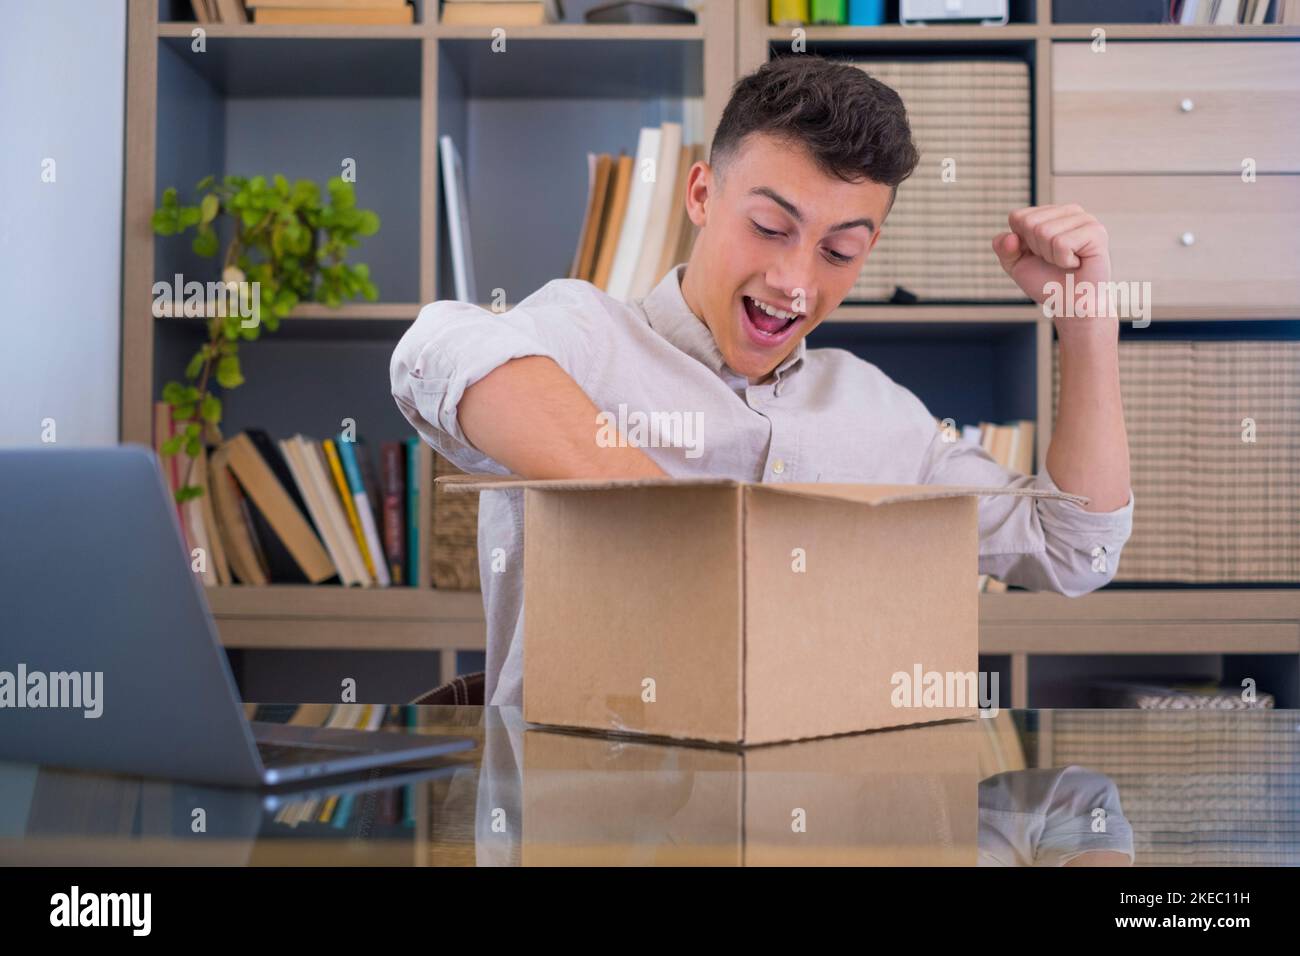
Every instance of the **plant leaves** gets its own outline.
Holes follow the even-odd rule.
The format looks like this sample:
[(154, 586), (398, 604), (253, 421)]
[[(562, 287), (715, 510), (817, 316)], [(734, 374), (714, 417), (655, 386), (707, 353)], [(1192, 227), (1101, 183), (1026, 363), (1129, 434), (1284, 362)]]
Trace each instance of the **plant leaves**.
[[(176, 490), (174, 497), (177, 503), (182, 503), (202, 497), (203, 491), (201, 486), (193, 485), (187, 485)], [(187, 446), (187, 452), (193, 457), (198, 455), (198, 448), (190, 453)]]
[[(233, 389), (243, 384), (244, 380), (240, 367), (238, 356), (232, 355), (221, 358), (217, 364), (216, 376), (219, 384), (224, 388)], [(241, 332), (254, 331), (256, 330), (239, 329)]]
[(212, 222), (216, 217), (219, 211), (220, 206), (218, 197), (213, 193), (209, 193), (203, 197), (200, 203), (200, 223), (205, 225)]

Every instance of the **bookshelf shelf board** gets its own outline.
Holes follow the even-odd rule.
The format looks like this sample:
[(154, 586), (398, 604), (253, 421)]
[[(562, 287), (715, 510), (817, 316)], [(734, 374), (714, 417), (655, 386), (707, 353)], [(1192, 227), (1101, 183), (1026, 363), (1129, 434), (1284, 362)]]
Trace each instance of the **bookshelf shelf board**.
[[(1077, 599), (1054, 594), (1013, 591), (980, 595), (981, 654), (1300, 653), (1300, 589), (1209, 589), (1104, 590)], [(261, 588), (236, 586), (205, 589), (220, 626), (222, 643), (229, 648), (361, 649), (374, 650), (483, 649), (485, 632), (479, 590), (445, 591), (412, 588), (346, 589), (330, 586), (276, 585)]]
[(1173, 24), (1052, 24), (1048, 33), (1053, 40), (1092, 40), (1092, 31), (1099, 27), (1105, 30), (1106, 40), (1193, 40), (1214, 39), (1235, 40), (1300, 38), (1300, 26), (1292, 25), (1264, 24), (1260, 25), (1186, 26)]
[[(665, 40), (703, 40), (705, 31), (700, 24), (626, 24), (601, 24), (558, 23), (533, 26), (506, 27), (507, 48), (510, 41), (573, 40), (587, 42)], [(486, 43), (491, 40), (493, 27), (434, 24), (431, 30), (437, 39), (472, 40)]]
[[(810, 43), (857, 44), (955, 42), (986, 43), (992, 41), (1020, 41), (1044, 38), (1054, 40), (1092, 40), (1094, 29), (1103, 28), (1107, 40), (1268, 40), (1300, 38), (1300, 26), (1268, 24), (1256, 26), (1182, 26), (1174, 24), (1099, 24), (1010, 24), (1006, 26), (955, 25), (943, 26), (906, 26), (891, 24), (873, 27), (821, 26), (804, 27), (806, 40)], [(790, 42), (792, 27), (769, 26), (765, 27), (764, 37), (771, 43)]]
[(191, 21), (161, 22), (157, 24), (157, 35), (162, 38), (184, 38), (187, 43), (193, 38), (193, 30), (202, 27), (208, 39), (265, 39), (269, 38), (319, 40), (419, 40), (427, 31), (422, 24), (408, 25), (263, 24), (201, 24)]
[(455, 73), (459, 88), (467, 99), (632, 99), (697, 97), (703, 95), (703, 41), (697, 36), (684, 38), (631, 35), (602, 38), (598, 43), (589, 38), (558, 36), (541, 40), (511, 33), (507, 41), (508, 56), (494, 53), (489, 42), (478, 36), (471, 38), (449, 37), (439, 41), (439, 53)]
[(193, 51), (188, 31), (181, 36), (164, 36), (157, 41), (173, 55), (179, 56), (219, 94), (226, 97), (256, 98), (400, 96), (418, 99), (421, 88), (421, 36), (412, 32), (401, 37), (324, 34), (317, 36), (260, 32), (261, 28), (242, 28), (226, 36), (209, 34), (204, 52)]
[(1043, 319), (1041, 310), (1032, 305), (1022, 303), (995, 305), (986, 304), (970, 305), (928, 305), (859, 304), (841, 305), (825, 321), (840, 323), (932, 323), (936, 322), (1019, 323), (1031, 323)]
[[(310, 302), (297, 305), (282, 322), (304, 319), (334, 322), (347, 321), (376, 321), (393, 320), (414, 321), (422, 306), (418, 303), (350, 302), (333, 308), (322, 303)], [(203, 317), (165, 315), (156, 317), (163, 321), (202, 321)]]
[(299, 319), (328, 320), (397, 320), (414, 321), (421, 308), (420, 303), (374, 303), (361, 302), (357, 303), (346, 303), (336, 308), (320, 303), (302, 303), (290, 313), (289, 320)]
[(396, 620), (406, 619), (431, 622), (460, 621), (483, 622), (483, 612), (480, 592), (476, 590), (456, 591), (409, 587), (367, 588), (318, 585), (275, 584), (262, 587), (236, 585), (204, 588), (215, 616), (224, 618), (369, 619)]
[(1194, 321), (1198, 322), (1237, 321), (1295, 321), (1297, 310), (1293, 309), (1289, 311), (1284, 307), (1257, 306), (1224, 308), (1218, 307), (1174, 306), (1161, 308), (1157, 303), (1151, 307), (1151, 321)]
[[(1173, 620), (1228, 623), (1247, 622), (1290, 622), (1295, 628), (1295, 650), (1300, 651), (1300, 588), (1235, 588), (1214, 586), (1179, 588), (1127, 588), (1113, 586), (1076, 598), (1044, 592), (1013, 591), (981, 595), (981, 622), (1033, 624), (1052, 623), (1098, 623), (1121, 620), (1154, 622)], [(1080, 653), (1087, 653), (1087, 647), (1080, 647)]]
[[(999, 27), (988, 27), (979, 25), (917, 26), (905, 26), (897, 24), (887, 24), (879, 26), (803, 26), (807, 42), (856, 43), (962, 41), (1031, 40), (1044, 35), (1044, 28), (1034, 24), (1011, 24)], [(787, 42), (791, 40), (793, 27), (767, 25), (765, 37), (772, 42)]]
[(292, 618), (285, 617), (263, 618), (218, 616), (221, 644), (228, 649), (325, 650), (362, 651), (482, 651), (486, 645), (483, 621), (407, 619)]

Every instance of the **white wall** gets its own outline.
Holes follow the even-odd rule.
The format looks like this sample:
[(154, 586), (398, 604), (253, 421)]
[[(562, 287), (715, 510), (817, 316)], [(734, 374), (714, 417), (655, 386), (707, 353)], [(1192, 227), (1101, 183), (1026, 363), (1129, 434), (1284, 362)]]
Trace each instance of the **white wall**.
[[(113, 444), (118, 440), (120, 309), (125, 59), (125, 0), (0, 0), (0, 446), (40, 444), (43, 419), (53, 418), (58, 446)], [(42, 182), (44, 160), (53, 159), (54, 182)]]

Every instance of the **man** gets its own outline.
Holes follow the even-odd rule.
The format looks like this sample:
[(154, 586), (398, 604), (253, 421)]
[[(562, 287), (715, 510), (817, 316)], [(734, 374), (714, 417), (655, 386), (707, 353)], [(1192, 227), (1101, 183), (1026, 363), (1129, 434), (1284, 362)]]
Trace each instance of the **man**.
[[(1062, 392), (1044, 474), (1032, 478), (1007, 471), (970, 443), (947, 441), (924, 405), (875, 366), (840, 349), (808, 350), (803, 339), (842, 302), (880, 236), (897, 188), (919, 160), (898, 94), (854, 66), (806, 56), (776, 59), (737, 83), (712, 142), (710, 159), (691, 168), (684, 201), (698, 232), (688, 263), (676, 267), (643, 299), (624, 304), (581, 280), (554, 280), (503, 315), (451, 300), (427, 305), (399, 343), (391, 363), (392, 392), (403, 413), (426, 441), (464, 471), (542, 478), (712, 475), (750, 481), (896, 483), (1056, 488), (1089, 498), (1087, 506), (1061, 499), (998, 496), (979, 499), (980, 571), (1028, 588), (1081, 595), (1111, 580), (1132, 524), (1128, 450), (1119, 393), (1116, 318), (1102, 315), (1058, 319)], [(522, 703), (522, 491), (486, 491), (480, 498), (479, 556), (488, 635), (485, 698), (490, 705)], [(1107, 236), (1100, 223), (1076, 206), (1046, 206), (1012, 212), (1008, 230), (993, 239), (993, 252), (1026, 295), (1042, 303), (1049, 284), (1074, 272), (1076, 288), (1109, 280)], [(702, 424), (695, 442), (654, 442), (650, 448), (608, 438), (622, 405), (624, 413), (663, 414)], [(593, 587), (618, 588), (618, 581), (599, 581)]]

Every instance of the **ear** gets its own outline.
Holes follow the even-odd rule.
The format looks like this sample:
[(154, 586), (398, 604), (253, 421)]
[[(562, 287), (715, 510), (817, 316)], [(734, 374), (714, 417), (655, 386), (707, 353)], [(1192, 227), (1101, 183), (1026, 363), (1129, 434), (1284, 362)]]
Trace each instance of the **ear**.
[(685, 198), (687, 214), (695, 226), (702, 227), (706, 224), (709, 201), (716, 188), (716, 178), (714, 172), (707, 162), (697, 161), (692, 166), (688, 173)]
[(879, 240), (883, 232), (883, 224), (874, 230), (874, 231), (864, 256), (864, 261), (870, 254)]

